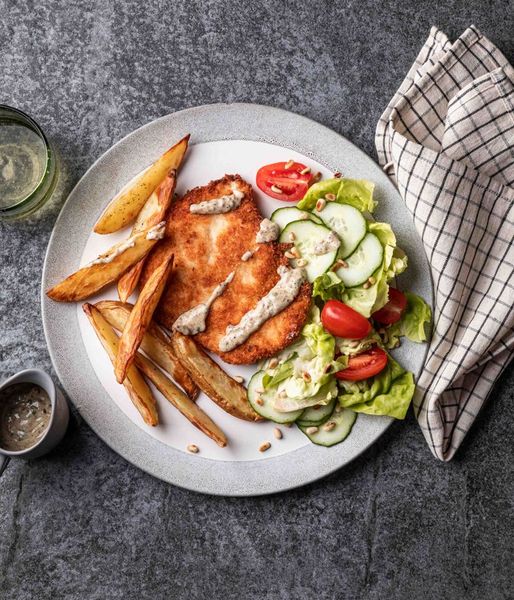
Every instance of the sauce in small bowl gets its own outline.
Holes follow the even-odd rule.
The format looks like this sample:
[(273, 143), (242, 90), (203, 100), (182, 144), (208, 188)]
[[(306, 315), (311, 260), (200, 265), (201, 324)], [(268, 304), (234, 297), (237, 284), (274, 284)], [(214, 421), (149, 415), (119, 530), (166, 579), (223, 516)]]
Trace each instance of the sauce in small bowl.
[(0, 391), (0, 447), (9, 451), (16, 451), (25, 450), (37, 444), (43, 436), (48, 428), (52, 412), (51, 400), (47, 392), (39, 386), (32, 383), (24, 382), (11, 385)]

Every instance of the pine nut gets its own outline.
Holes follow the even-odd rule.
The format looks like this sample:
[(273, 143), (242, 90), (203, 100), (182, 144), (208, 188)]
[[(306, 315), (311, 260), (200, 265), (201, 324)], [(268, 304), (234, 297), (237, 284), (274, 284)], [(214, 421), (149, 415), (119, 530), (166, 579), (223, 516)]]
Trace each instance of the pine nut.
[(310, 173), (311, 169), (310, 167), (306, 167), (300, 171), (300, 175), (301, 173), (302, 175)]
[(370, 277), (369, 277), (368, 281), (370, 285), (374, 285), (376, 283), (376, 279), (372, 276)]
[(336, 426), (336, 423), (332, 421), (328, 421), (323, 427), (323, 430), (328, 432), (333, 430)]
[(333, 193), (328, 193), (325, 195), (325, 199), (328, 201), (335, 201), (336, 199), (336, 195)]
[(274, 437), (277, 439), (282, 439), (283, 435), (281, 430), (277, 427), (275, 427), (273, 431)]
[(371, 285), (370, 285), (369, 281), (367, 281), (363, 284), (363, 288), (365, 289), (369, 289)]
[(292, 242), (296, 239), (296, 235), (295, 233), (291, 231), (288, 236), (289, 240)]
[(310, 426), (312, 427), (307, 427), (305, 431), (306, 431), (307, 434), (311, 435), (317, 433), (319, 430), (317, 426)]
[(289, 259), (293, 259), (296, 258), (294, 254), (290, 251), (286, 251), (284, 254), (285, 257)]
[(241, 384), (244, 383), (244, 378), (241, 376), (240, 376), (237, 375), (232, 378), (237, 382)]
[(199, 452), (199, 448), (197, 445), (193, 444), (189, 444), (187, 447), (187, 450), (191, 453), (195, 454)]
[(263, 442), (259, 447), (259, 452), (264, 452), (268, 450), (271, 447), (271, 443), (269, 442)]
[(290, 159), (287, 163), (285, 163), (284, 167), (285, 169), (289, 169), (294, 165), (294, 161)]
[(271, 358), (269, 362), (269, 368), (273, 368), (272, 369), (277, 367), (279, 362), (277, 358)]
[(279, 187), (275, 185), (272, 185), (271, 187), (271, 191), (275, 192), (273, 193), (282, 194), (283, 192), (283, 190)]
[(316, 203), (316, 204), (315, 208), (317, 212), (321, 212), (325, 207), (326, 205), (326, 201), (324, 198), (320, 198)]
[(293, 258), (300, 258), (301, 256), (301, 255), (298, 249), (294, 246), (290, 249), (291, 254), (295, 257)]

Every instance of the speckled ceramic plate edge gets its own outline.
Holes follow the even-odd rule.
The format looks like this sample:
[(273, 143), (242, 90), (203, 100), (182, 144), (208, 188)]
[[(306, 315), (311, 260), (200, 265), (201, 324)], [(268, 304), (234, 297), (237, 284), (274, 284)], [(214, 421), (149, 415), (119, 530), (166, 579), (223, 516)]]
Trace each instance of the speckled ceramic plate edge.
[[(77, 268), (88, 236), (107, 200), (126, 182), (147, 166), (168, 147), (170, 142), (192, 132), (192, 143), (231, 139), (264, 141), (295, 150), (318, 161), (334, 171), (341, 170), (349, 176), (374, 180), (379, 207), (376, 218), (392, 223), (401, 245), (409, 255), (409, 289), (432, 300), (432, 284), (427, 261), (421, 242), (400, 196), (385, 174), (370, 158), (339, 134), (307, 118), (281, 109), (249, 104), (215, 104), (188, 109), (165, 116), (145, 125), (123, 138), (95, 162), (72, 190), (57, 220), (48, 245), (42, 276), (42, 316), (45, 335), (53, 365), (62, 384), (81, 415), (96, 433), (114, 450), (134, 465), (167, 482), (201, 493), (231, 496), (249, 496), (275, 493), (304, 485), (326, 476), (353, 460), (379, 438), (392, 422), (389, 418), (360, 415), (351, 434), (344, 443), (329, 449), (310, 445), (279, 457), (247, 462), (222, 462), (189, 455), (161, 443), (144, 432), (116, 408), (99, 381), (88, 359), (80, 334), (75, 305), (52, 302), (43, 292)], [(426, 356), (426, 346), (410, 345), (399, 350), (398, 359), (418, 377)]]

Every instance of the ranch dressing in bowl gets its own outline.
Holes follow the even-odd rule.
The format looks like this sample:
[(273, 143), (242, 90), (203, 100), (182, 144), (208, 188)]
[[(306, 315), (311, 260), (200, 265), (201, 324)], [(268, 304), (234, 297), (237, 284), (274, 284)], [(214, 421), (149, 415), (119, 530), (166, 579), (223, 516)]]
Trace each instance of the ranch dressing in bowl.
[(37, 384), (22, 382), (7, 386), (0, 391), (0, 448), (9, 451), (18, 451), (25, 450), (37, 444), (45, 433), (49, 425), (52, 413), (52, 407), (50, 398), (47, 392)]

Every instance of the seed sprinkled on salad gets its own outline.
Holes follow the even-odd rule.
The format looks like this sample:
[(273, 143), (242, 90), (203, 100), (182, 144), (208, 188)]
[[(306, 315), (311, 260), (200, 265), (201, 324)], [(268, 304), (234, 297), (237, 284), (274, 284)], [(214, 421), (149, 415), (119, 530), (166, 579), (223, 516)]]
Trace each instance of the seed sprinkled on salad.
[(296, 234), (294, 232), (290, 232), (288, 236), (290, 241), (292, 242), (295, 241), (296, 237)]
[(311, 169), (311, 168), (307, 166), (308, 167), (306, 167), (300, 171), (300, 174), (304, 175), (310, 173)]
[(291, 255), (292, 253), (295, 258), (300, 258), (301, 256), (301, 255), (298, 249), (297, 249), (294, 245), (292, 249), (291, 247)]
[(325, 425), (322, 426), (323, 430), (328, 432), (333, 430), (336, 426), (336, 423), (332, 421), (328, 421)]
[(189, 444), (187, 447), (187, 450), (191, 453), (195, 454), (199, 452), (199, 448), (197, 445), (193, 444)]
[(272, 369), (277, 367), (279, 362), (277, 358), (273, 357), (275, 358), (270, 359), (269, 364), (269, 368), (271, 368)]
[(302, 258), (301, 258), (297, 260), (296, 265), (298, 267), (304, 267), (308, 265), (308, 261), (306, 259)]
[(281, 194), (283, 193), (283, 190), (275, 184), (271, 186), (271, 189), (274, 193)]
[(319, 429), (317, 426), (309, 426), (311, 427), (307, 427), (306, 430), (305, 430), (307, 434), (311, 435), (316, 433), (320, 430)]
[(241, 384), (244, 383), (244, 378), (241, 376), (237, 375), (232, 378), (237, 382)]
[(369, 277), (368, 281), (370, 285), (374, 285), (376, 283), (376, 279), (372, 276), (370, 277)]
[(267, 441), (265, 442), (263, 442), (259, 447), (259, 452), (264, 452), (268, 450), (271, 446), (271, 443)]
[(333, 193), (328, 193), (325, 195), (325, 199), (330, 202), (331, 201), (335, 201), (336, 199), (336, 195)]
[(285, 169), (289, 169), (294, 165), (294, 161), (290, 159), (289, 159), (287, 163), (286, 163), (284, 167)]
[(289, 259), (293, 259), (295, 258), (294, 254), (290, 251), (286, 251), (284, 254), (285, 257)]
[(315, 208), (317, 212), (321, 212), (326, 206), (327, 201), (323, 198), (319, 198), (316, 203)]
[(275, 427), (273, 431), (274, 437), (277, 439), (282, 439), (283, 437), (282, 431), (277, 427)]

